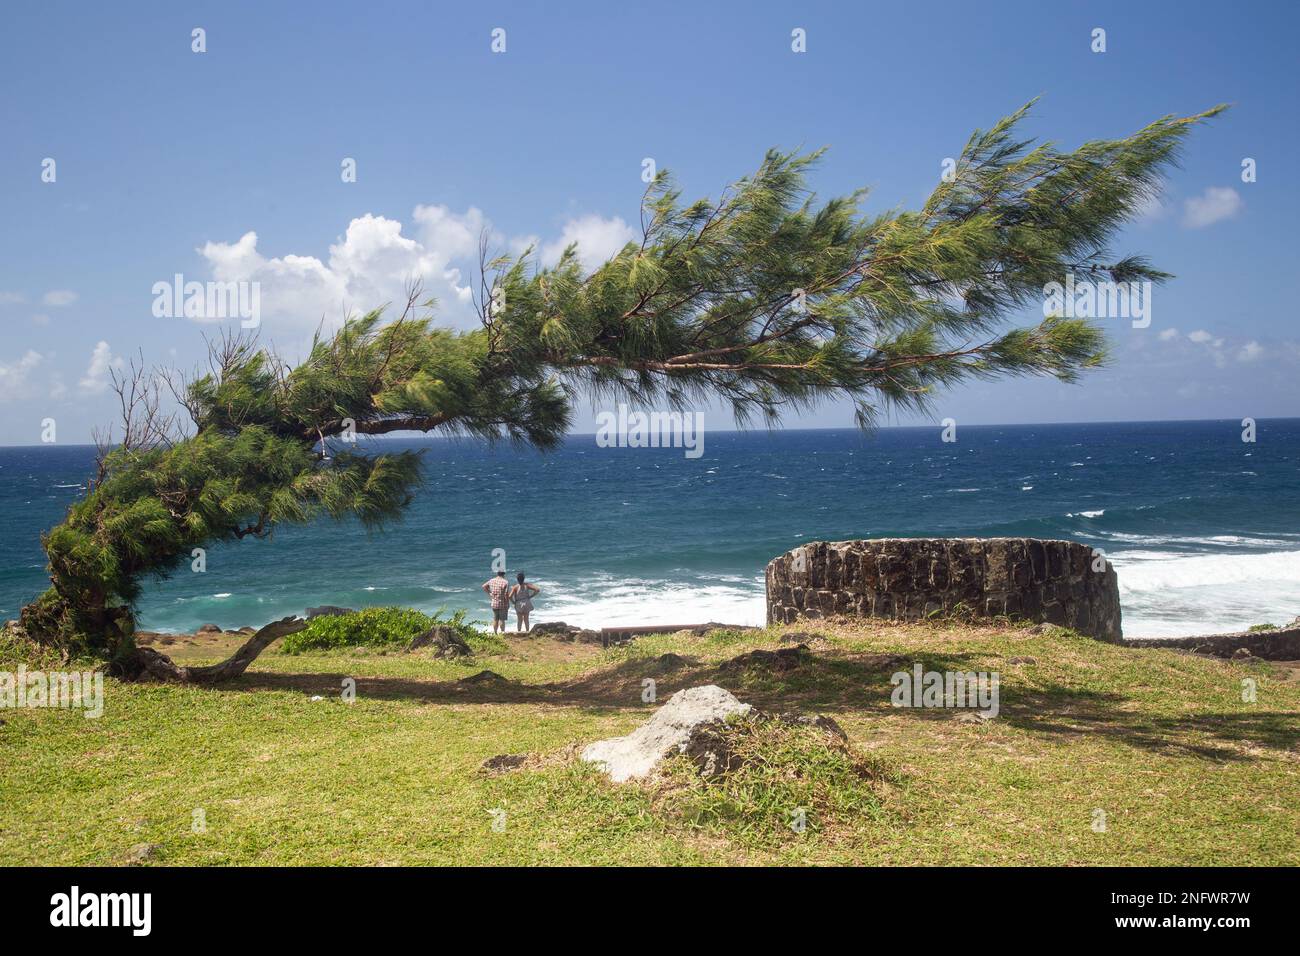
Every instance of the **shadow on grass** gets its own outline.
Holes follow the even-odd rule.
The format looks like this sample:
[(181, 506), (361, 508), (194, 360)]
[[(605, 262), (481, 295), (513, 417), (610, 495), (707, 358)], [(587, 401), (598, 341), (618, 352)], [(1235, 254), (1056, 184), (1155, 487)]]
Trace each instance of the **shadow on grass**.
[(1115, 739), (1135, 748), (1177, 756), (1192, 756), (1224, 762), (1254, 759), (1243, 744), (1292, 753), (1300, 744), (1300, 712), (1215, 713), (1169, 716), (1131, 713), (1120, 709), (1128, 699), (1119, 694), (1088, 692), (1058, 687), (1003, 694), (1001, 721), (1039, 735), (1069, 739), (1100, 737)]
[[(762, 710), (869, 714), (886, 719), (955, 722), (970, 712), (953, 708), (896, 708), (891, 705), (891, 675), (920, 663), (925, 671), (977, 671), (987, 668), (987, 658), (978, 663), (969, 654), (859, 654), (818, 650), (790, 660), (739, 658), (718, 665), (675, 654), (632, 658), (567, 681), (533, 685), (504, 680), (443, 682), (381, 677), (355, 677), (358, 697), (442, 704), (544, 704), (579, 708), (590, 713), (652, 710), (642, 699), (646, 679), (655, 680), (655, 700), (662, 702), (679, 689), (715, 683)], [(1121, 693), (1081, 689), (1060, 684), (1016, 685), (1016, 675), (1003, 670), (998, 721), (1041, 737), (1068, 741), (1097, 737), (1112, 739), (1142, 750), (1228, 762), (1252, 759), (1242, 744), (1289, 752), (1300, 746), (1300, 714), (1295, 712), (1215, 713), (1169, 716), (1133, 712), (1125, 706), (1132, 700)], [(337, 696), (346, 674), (284, 674), (255, 671), (226, 686), (230, 690), (277, 690)]]
[[(273, 690), (337, 696), (345, 678), (354, 679), (358, 697), (438, 703), (545, 703), (614, 710), (647, 709), (642, 698), (646, 678), (656, 681), (656, 699), (662, 701), (679, 689), (716, 683), (761, 708), (817, 707), (826, 710), (858, 709), (888, 700), (890, 673), (917, 660), (939, 660), (878, 654), (806, 656), (792, 670), (768, 670), (762, 667), (706, 664), (695, 658), (667, 654), (656, 657), (639, 657), (565, 681), (530, 685), (508, 680), (474, 680), (434, 681), (387, 677), (358, 677), (341, 673), (303, 673), (249, 672), (220, 688), (227, 691)], [(960, 658), (954, 657), (934, 666), (960, 666)]]

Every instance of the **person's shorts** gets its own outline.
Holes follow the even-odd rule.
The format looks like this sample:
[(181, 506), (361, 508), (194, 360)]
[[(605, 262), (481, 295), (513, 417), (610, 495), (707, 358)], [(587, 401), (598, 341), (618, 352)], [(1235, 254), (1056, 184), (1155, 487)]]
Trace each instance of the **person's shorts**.
[(504, 608), (493, 608), (494, 621), (503, 623), (508, 621), (508, 607)]

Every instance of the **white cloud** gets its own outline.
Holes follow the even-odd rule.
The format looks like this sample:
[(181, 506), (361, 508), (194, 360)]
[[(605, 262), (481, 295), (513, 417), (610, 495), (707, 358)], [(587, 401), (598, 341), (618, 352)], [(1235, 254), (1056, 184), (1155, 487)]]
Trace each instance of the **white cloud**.
[(431, 206), (420, 205), (414, 210), (413, 218), (420, 227), (421, 240), (432, 260), (430, 264), (443, 272), (443, 277), (451, 286), (458, 301), (469, 302), (471, 289), (467, 283), (462, 283), (461, 270), (451, 264), (455, 261), (477, 263), (480, 236), (486, 231), (490, 231), (490, 224), (482, 212), (471, 206), (464, 215), (458, 215), (443, 205)]
[(54, 372), (51, 377), (50, 399), (60, 399), (66, 394), (67, 390), (60, 373)]
[(636, 237), (635, 231), (620, 217), (608, 219), (595, 215), (588, 215), (565, 222), (560, 238), (541, 247), (540, 256), (543, 263), (548, 265), (555, 264), (568, 244), (577, 243), (578, 257), (585, 271), (592, 271), (615, 254)]
[(1186, 199), (1184, 205), (1183, 225), (1189, 228), (1200, 228), (1236, 216), (1240, 211), (1243, 205), (1242, 199), (1235, 189), (1228, 187), (1208, 187), (1201, 196)]
[(1249, 362), (1254, 361), (1263, 355), (1264, 349), (1257, 341), (1251, 340), (1241, 347), (1237, 355), (1238, 360), (1244, 362)]
[[(409, 236), (398, 220), (369, 214), (351, 220), (343, 237), (330, 246), (327, 259), (295, 254), (267, 258), (258, 251), (258, 234), (250, 230), (233, 243), (207, 242), (199, 251), (217, 281), (258, 281), (263, 331), (282, 345), (300, 342), (323, 321), (327, 331), (338, 327), (349, 311), (367, 311), (383, 303), (403, 303), (407, 280), (421, 278), (426, 293), (438, 300), (440, 317), (454, 324), (473, 322), (472, 301), (477, 275), (480, 236), (488, 233), (491, 244), (517, 253), (537, 241), (524, 238), (507, 239), (492, 233), (491, 223), (482, 211), (472, 206), (460, 214), (442, 205), (420, 205), (414, 208)], [(566, 222), (560, 239), (541, 247), (541, 261), (554, 263), (567, 243), (578, 241), (581, 260), (589, 269), (619, 249), (634, 235), (624, 221), (591, 215)]]
[(278, 328), (291, 334), (314, 329), (323, 319), (328, 330), (337, 327), (349, 310), (362, 311), (403, 300), (407, 281), (421, 278), (427, 294), (437, 298), (445, 311), (466, 313), (465, 307), (471, 300), (471, 289), (452, 260), (469, 260), (477, 255), (479, 233), (490, 226), (481, 212), (472, 208), (461, 216), (441, 206), (418, 206), (414, 212), (416, 237), (403, 235), (401, 222), (370, 214), (351, 220), (343, 237), (329, 247), (328, 261), (301, 255), (266, 258), (257, 250), (258, 234), (248, 231), (235, 243), (208, 242), (198, 251), (208, 262), (217, 281), (258, 281), (264, 327), (274, 336)]
[(60, 307), (70, 305), (76, 301), (79, 297), (76, 292), (69, 290), (51, 290), (42, 296), (42, 303), (47, 306)]
[(10, 364), (0, 363), (0, 401), (10, 401), (25, 397), (28, 391), (28, 375), (43, 362), (42, 354), (29, 349), (18, 361)]
[(25, 296), (20, 293), (5, 291), (0, 291), (0, 305), (20, 304), (26, 301)]
[(95, 345), (86, 373), (78, 383), (81, 390), (88, 393), (97, 394), (106, 391), (110, 384), (110, 369), (122, 368), (125, 364), (121, 358), (114, 357), (108, 342), (101, 340)]
[(1289, 340), (1264, 344), (1258, 340), (1219, 336), (1203, 329), (1198, 329), (1180, 337), (1174, 328), (1160, 332), (1159, 339), (1175, 342), (1173, 346), (1184, 358), (1209, 359), (1217, 369), (1227, 369), (1234, 360), (1239, 363), (1266, 363), (1274, 366), (1279, 362), (1291, 364), (1300, 361), (1300, 344)]

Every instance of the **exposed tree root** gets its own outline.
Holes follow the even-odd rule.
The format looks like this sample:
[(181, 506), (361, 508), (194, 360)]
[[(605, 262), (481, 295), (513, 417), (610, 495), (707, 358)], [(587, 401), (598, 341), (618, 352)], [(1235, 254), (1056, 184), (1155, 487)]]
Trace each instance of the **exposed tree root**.
[(216, 684), (239, 677), (264, 649), (277, 639), (302, 630), (308, 622), (295, 616), (290, 616), (262, 627), (229, 658), (217, 664), (193, 667), (178, 665), (167, 656), (149, 647), (136, 647), (129, 653), (115, 660), (110, 667), (110, 674), (126, 680), (197, 684)]

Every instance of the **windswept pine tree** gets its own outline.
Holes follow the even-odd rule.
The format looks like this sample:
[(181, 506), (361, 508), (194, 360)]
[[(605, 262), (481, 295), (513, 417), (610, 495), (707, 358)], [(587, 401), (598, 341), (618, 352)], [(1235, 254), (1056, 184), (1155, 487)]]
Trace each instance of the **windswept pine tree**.
[(665, 171), (651, 183), (642, 205), (642, 237), (587, 275), (572, 247), (549, 269), (531, 254), (483, 261), (479, 328), (464, 332), (435, 327), (412, 295), (401, 315), (385, 325), (382, 308), (348, 321), (293, 369), (248, 338), (225, 338), (213, 347), (209, 371), (173, 389), (193, 426), (177, 433), (163, 413), (161, 380), (138, 371), (118, 381), (125, 429), (115, 446), (105, 443), (90, 491), (44, 539), (52, 587), (22, 611), (22, 627), (37, 640), (111, 656), (123, 674), (209, 682), (238, 674), (269, 641), (302, 625), (289, 618), (263, 629), (231, 660), (211, 668), (183, 668), (134, 647), (132, 605), (148, 575), (167, 575), (212, 541), (268, 536), (281, 523), (354, 516), (372, 527), (399, 518), (421, 481), (417, 454), (361, 454), (340, 436), (440, 430), (553, 448), (567, 429), (573, 400), (582, 392), (677, 408), (717, 398), (731, 406), (738, 421), (778, 421), (784, 412), (847, 397), (865, 427), (887, 409), (923, 409), (939, 388), (967, 380), (1043, 373), (1068, 382), (1105, 361), (1104, 334), (1087, 320), (1050, 317), (1030, 327), (1005, 328), (1016, 311), (1042, 303), (1044, 286), (1066, 278), (1161, 282), (1168, 277), (1138, 256), (1117, 256), (1109, 247), (1118, 230), (1155, 192), (1191, 127), (1221, 111), (1160, 119), (1126, 138), (1088, 142), (1068, 153), (1015, 136), (1028, 107), (970, 138), (949, 181), (941, 181), (921, 209), (863, 216), (860, 192), (818, 204), (805, 182), (820, 154), (770, 152), (756, 171), (711, 199), (685, 204)]

